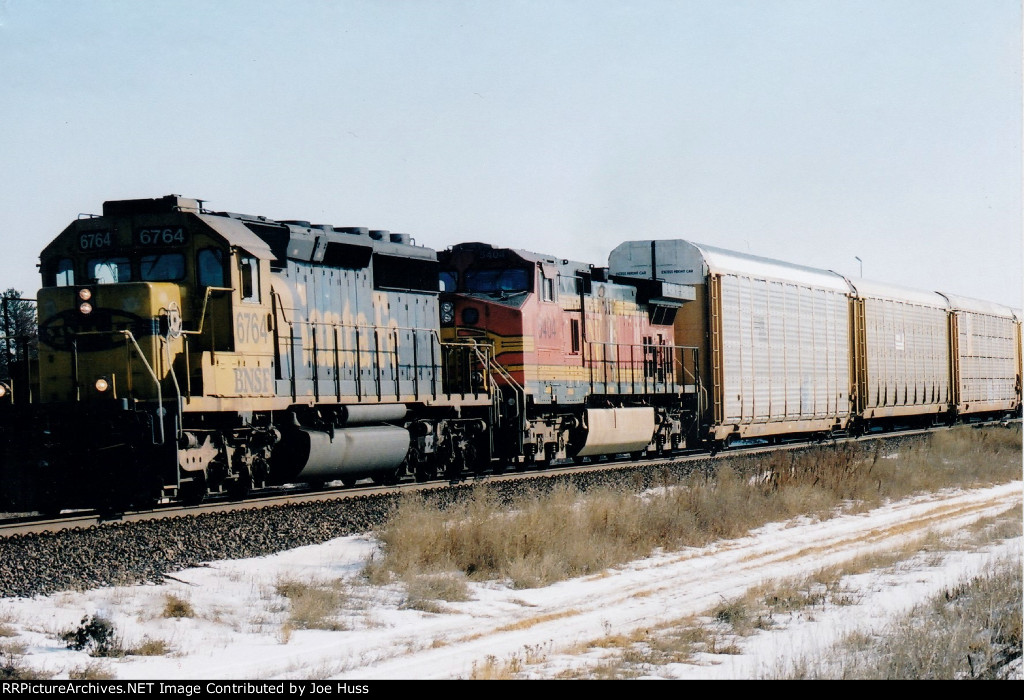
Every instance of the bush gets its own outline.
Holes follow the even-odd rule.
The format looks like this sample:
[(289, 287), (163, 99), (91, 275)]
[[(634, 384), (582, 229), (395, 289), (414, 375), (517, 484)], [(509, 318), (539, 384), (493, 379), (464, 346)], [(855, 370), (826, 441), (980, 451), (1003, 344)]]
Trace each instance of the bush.
[(121, 646), (120, 640), (111, 621), (99, 615), (91, 616), (85, 615), (77, 629), (66, 632), (60, 636), (68, 648), (78, 651), (87, 651), (90, 656), (101, 657), (123, 656), (124, 652)]

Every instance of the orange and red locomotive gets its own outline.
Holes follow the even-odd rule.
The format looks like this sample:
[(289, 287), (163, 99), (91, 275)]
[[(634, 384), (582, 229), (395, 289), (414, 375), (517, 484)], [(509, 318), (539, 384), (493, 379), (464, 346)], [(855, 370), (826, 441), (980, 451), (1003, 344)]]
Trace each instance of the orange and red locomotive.
[(619, 453), (635, 453), (683, 446), (698, 420), (698, 349), (676, 344), (673, 323), (677, 309), (694, 298), (693, 288), (655, 280), (609, 280), (606, 270), (588, 264), (514, 249), (498, 248), (482, 243), (465, 243), (440, 253), (442, 291), (441, 300), (442, 338), (448, 341), (471, 342), (492, 347), (495, 364), (502, 369), (494, 380), (501, 395), (501, 426), (494, 441), (497, 458), (518, 463)]

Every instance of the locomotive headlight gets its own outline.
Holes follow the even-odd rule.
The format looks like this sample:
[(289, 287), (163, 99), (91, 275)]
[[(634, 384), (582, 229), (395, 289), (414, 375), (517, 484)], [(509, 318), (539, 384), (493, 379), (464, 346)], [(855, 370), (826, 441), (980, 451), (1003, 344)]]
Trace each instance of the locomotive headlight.
[(96, 380), (94, 387), (97, 391), (101, 393), (105, 392), (109, 387), (109, 383), (105, 377), (101, 377)]
[(90, 289), (86, 288), (81, 288), (78, 293), (79, 298), (83, 301), (87, 301), (91, 299), (92, 293)]
[(79, 307), (79, 311), (84, 315), (87, 315), (91, 313), (93, 309), (91, 303), (87, 302), (82, 302)]
[(0, 398), (4, 398), (7, 395), (8, 391), (6, 384), (0, 382)]
[(447, 325), (451, 325), (454, 321), (455, 316), (454, 305), (451, 301), (442, 302), (440, 309), (440, 315), (441, 323)]

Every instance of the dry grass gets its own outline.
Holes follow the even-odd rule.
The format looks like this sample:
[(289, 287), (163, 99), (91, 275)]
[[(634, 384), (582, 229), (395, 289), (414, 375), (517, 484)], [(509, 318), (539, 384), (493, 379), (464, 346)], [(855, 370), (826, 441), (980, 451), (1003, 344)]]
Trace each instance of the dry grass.
[[(437, 601), (454, 602), (464, 602), (472, 599), (465, 575), (459, 571), (420, 570), (413, 568), (405, 568), (401, 573), (401, 581), (406, 591), (406, 596), (400, 607), (407, 609), (413, 609), (431, 613), (449, 613), (449, 609), (442, 605)], [(391, 582), (395, 572), (385, 565), (375, 559), (371, 558), (364, 567), (364, 574), (373, 585), (385, 585)]]
[(166, 594), (162, 616), (165, 618), (194, 618), (195, 612), (190, 602), (175, 595), (171, 594)]
[(473, 662), (470, 680), (512, 680), (522, 669), (522, 662), (517, 656), (507, 660), (500, 660), (492, 655), (488, 655), (482, 663)]
[[(601, 648), (607, 652), (599, 662), (560, 672), (558, 678), (600, 680), (627, 679), (650, 674), (657, 668), (670, 664), (693, 663), (698, 654), (719, 655), (731, 655), (743, 653), (741, 647), (736, 643), (737, 633), (729, 627), (729, 623), (709, 618), (688, 617), (684, 619), (645, 629), (637, 630), (628, 635), (612, 634), (584, 645), (579, 653)], [(732, 622), (747, 618), (747, 611), (731, 604), (716, 609), (716, 616), (720, 615)]]
[(347, 590), (342, 582), (306, 582), (294, 580), (281, 580), (275, 586), (277, 594), (287, 599), (289, 606), (289, 616), (286, 624), (287, 632), (282, 632), (286, 643), (293, 629), (316, 629), (336, 631), (349, 629), (349, 625), (336, 617), (339, 611), (347, 599)]
[(463, 602), (471, 600), (469, 589), (465, 577), (453, 572), (443, 572), (419, 575), (405, 582), (409, 597), (422, 599), (439, 600), (450, 602)]
[(509, 658), (501, 660), (494, 656), (487, 656), (482, 664), (474, 662), (470, 676), (470, 680), (509, 680), (514, 679), (528, 666), (543, 663), (547, 657), (547, 650), (541, 646), (526, 646), (521, 653), (512, 654)]
[(0, 680), (41, 680), (49, 678), (49, 675), (23, 664), (22, 660), (27, 649), (23, 644), (13, 643), (1, 643), (0, 648)]
[(890, 679), (994, 679), (1003, 677), (1008, 662), (1021, 656), (1022, 646), (1021, 599), (1024, 594), (1020, 559), (1003, 562), (984, 574), (947, 590), (930, 600), (917, 606), (891, 626), (885, 634), (869, 637), (859, 634), (848, 637), (827, 659), (804, 660), (790, 678)]
[(112, 680), (116, 677), (112, 671), (102, 664), (98, 662), (91, 662), (85, 666), (69, 670), (69, 679), (80, 681)]
[(598, 489), (583, 493), (569, 486), (557, 486), (548, 493), (523, 496), (508, 509), (487, 487), (476, 487), (471, 498), (442, 510), (415, 495), (406, 495), (379, 536), (383, 555), (367, 563), (366, 574), (372, 583), (386, 583), (395, 577), (408, 582), (425, 575), (456, 571), (473, 580), (502, 578), (521, 588), (539, 587), (560, 580), (599, 573), (609, 567), (649, 555), (657, 549), (672, 550), (740, 536), (765, 523), (808, 514), (826, 518), (841, 505), (875, 505), (885, 500), (956, 485), (973, 486), (1021, 478), (1021, 433), (1019, 428), (978, 430), (964, 427), (937, 433), (920, 447), (908, 447), (894, 457), (858, 444), (837, 444), (799, 453), (775, 452), (757, 462), (755, 477), (722, 466), (714, 475), (695, 475), (657, 491), (638, 495), (632, 488)]
[[(518, 587), (533, 587), (572, 577), (600, 574), (606, 568), (651, 554), (743, 535), (764, 523), (804, 514), (825, 518), (842, 510), (867, 509), (894, 498), (951, 487), (972, 487), (1021, 479), (1021, 429), (1017, 427), (979, 429), (964, 427), (939, 432), (921, 445), (903, 446), (896, 455), (854, 444), (827, 446), (801, 453), (777, 452), (759, 460), (753, 473), (721, 468), (716, 474), (666, 482), (667, 488), (643, 494), (632, 488), (594, 490), (584, 494), (568, 486), (525, 496), (511, 505), (501, 504), (487, 488), (477, 488), (469, 500), (441, 510), (412, 495), (404, 499), (380, 536), (383, 552), (365, 568), (372, 582), (409, 581), (454, 571), (471, 580), (503, 578)], [(580, 671), (564, 671), (559, 677), (631, 678), (668, 663), (686, 662), (696, 654), (739, 654), (738, 637), (774, 627), (779, 614), (858, 602), (860, 598), (842, 587), (843, 574), (887, 567), (917, 552), (945, 550), (950, 544), (935, 536), (909, 544), (905, 551), (877, 554), (818, 572), (804, 581), (775, 583), (753, 591), (739, 600), (725, 601), (702, 621), (684, 621), (624, 637), (620, 635), (591, 643), (588, 648), (610, 650), (611, 656)], [(960, 545), (1017, 535), (1022, 527), (1010, 517), (977, 524), (975, 533), (961, 533)], [(493, 657), (473, 669), (473, 678), (510, 678), (522, 675), (528, 659), (518, 655), (502, 661)], [(1016, 632), (999, 632), (999, 639), (1019, 639), (1019, 583)], [(864, 637), (852, 641), (865, 648)]]
[[(586, 647), (617, 649), (597, 666), (560, 674), (564, 678), (628, 678), (643, 675), (669, 663), (693, 663), (696, 654), (738, 654), (737, 638), (773, 628), (790, 613), (817, 609), (859, 603), (860, 597), (843, 586), (843, 576), (892, 567), (920, 553), (926, 547), (948, 550), (955, 545), (968, 549), (989, 542), (1021, 535), (1020, 507), (999, 516), (978, 522), (970, 531), (944, 539), (929, 537), (909, 542), (900, 550), (860, 557), (841, 566), (823, 568), (805, 579), (767, 583), (753, 588), (739, 598), (721, 603), (701, 618), (687, 618), (628, 635), (613, 635), (592, 642)], [(1008, 657), (1010, 648), (1020, 652), (1020, 566), (1017, 562), (1016, 579), (986, 576), (983, 596), (967, 592), (967, 586), (955, 586), (930, 604), (942, 612), (930, 621), (923, 621), (922, 607), (886, 635), (870, 635), (857, 631), (848, 636), (831, 661), (800, 661), (792, 678), (832, 678), (935, 677), (994, 677), (1000, 661)], [(952, 600), (972, 600), (953, 620), (947, 609)], [(951, 639), (930, 637), (935, 634), (957, 631)], [(946, 662), (959, 657), (960, 671)], [(997, 630), (990, 634), (978, 634), (985, 629)], [(919, 636), (907, 633), (908, 626)], [(956, 639), (968, 638), (966, 645)], [(881, 658), (886, 665), (880, 672)], [(953, 648), (948, 656), (943, 650)]]
[(127, 653), (131, 655), (142, 656), (163, 656), (168, 654), (172, 650), (166, 641), (147, 637), (137, 646), (130, 649)]
[(983, 429), (961, 426), (933, 433), (927, 441), (901, 446), (898, 453), (886, 453), (882, 443), (868, 449), (859, 444), (844, 443), (803, 452), (775, 452), (762, 463), (762, 482), (786, 501), (795, 501), (796, 512), (825, 513), (837, 503), (856, 502), (862, 507), (872, 507), (885, 500), (950, 487), (975, 487), (1021, 479), (1021, 426), (1013, 425), (1008, 427), (987, 427)]

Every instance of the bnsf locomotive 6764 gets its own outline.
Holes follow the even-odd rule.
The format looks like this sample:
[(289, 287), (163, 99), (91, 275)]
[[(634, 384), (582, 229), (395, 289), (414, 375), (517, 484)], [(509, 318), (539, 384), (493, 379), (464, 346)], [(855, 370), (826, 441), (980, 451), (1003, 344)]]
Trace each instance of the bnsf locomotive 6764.
[(840, 275), (676, 240), (626, 242), (614, 250), (607, 268), (529, 252), (467, 242), (436, 255), (404, 234), (207, 211), (200, 201), (172, 195), (158, 199), (105, 202), (102, 216), (79, 217), (41, 255), (43, 286), (38, 295), (38, 358), (16, 383), (0, 384), (0, 485), (9, 507), (45, 511), (84, 506), (115, 508), (167, 500), (195, 501), (219, 492), (241, 497), (254, 487), (292, 483), (423, 480), (619, 454), (657, 454), (684, 447), (717, 449), (736, 439), (847, 432), (907, 422), (931, 423), (1019, 412), (1021, 403), (1021, 314), (995, 304), (844, 278)]

